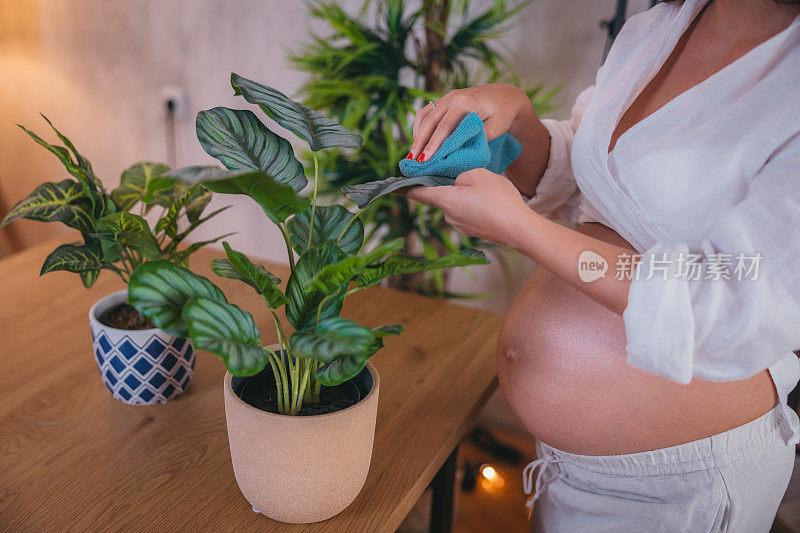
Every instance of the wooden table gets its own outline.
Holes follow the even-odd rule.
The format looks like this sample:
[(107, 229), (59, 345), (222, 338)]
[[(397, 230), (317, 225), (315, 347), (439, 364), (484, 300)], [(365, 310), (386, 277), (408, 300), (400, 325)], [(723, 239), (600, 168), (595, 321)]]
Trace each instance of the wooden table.
[[(58, 243), (52, 240), (0, 261), (0, 531), (104, 530), (325, 531), (349, 532), (394, 531), (437, 473), (496, 385), (494, 349), (501, 316), (393, 290), (375, 288), (353, 295), (346, 304), (342, 315), (369, 326), (402, 322), (407, 329), (400, 337), (388, 339), (387, 347), (372, 358), (381, 375), (381, 392), (372, 462), (366, 484), (357, 499), (342, 514), (322, 523), (300, 526), (278, 523), (253, 512), (239, 490), (232, 471), (224, 415), (221, 360), (207, 353), (199, 353), (193, 381), (184, 395), (168, 404), (142, 407), (130, 406), (114, 400), (102, 384), (92, 353), (87, 311), (95, 300), (123, 286), (113, 273), (103, 273), (94, 288), (85, 291), (76, 275), (60, 272), (37, 276), (43, 259)], [(217, 252), (204, 251), (194, 256), (192, 266), (221, 284), (230, 300), (253, 312), (266, 343), (275, 337), (274, 327), (259, 299), (243, 284), (214, 277), (205, 266)], [(286, 280), (287, 267), (267, 265), (278, 276)]]

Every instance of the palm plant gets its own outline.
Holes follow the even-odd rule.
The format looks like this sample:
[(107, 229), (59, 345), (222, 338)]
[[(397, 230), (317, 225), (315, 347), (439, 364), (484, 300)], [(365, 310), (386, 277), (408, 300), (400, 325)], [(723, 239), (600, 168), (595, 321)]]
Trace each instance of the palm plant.
[[(328, 26), (329, 34), (311, 34), (311, 42), (289, 58), (295, 67), (309, 73), (309, 79), (302, 89), (307, 106), (324, 111), (350, 129), (360, 133), (365, 143), (357, 150), (347, 154), (334, 150), (319, 157), (323, 174), (327, 180), (321, 187), (323, 194), (339, 191), (341, 187), (399, 175), (398, 162), (409, 152), (414, 113), (426, 100), (435, 100), (449, 90), (492, 81), (519, 83), (506, 57), (494, 43), (507, 30), (513, 18), (530, 4), (528, 0), (511, 5), (504, 0), (494, 0), (491, 6), (472, 15), (469, 0), (424, 0), (420, 3), (403, 0), (365, 1), (359, 14), (350, 15), (332, 1), (315, 1), (309, 4), (310, 15)], [(447, 225), (440, 210), (391, 195), (380, 198), (371, 204), (365, 216), (369, 228), (367, 241), (387, 242), (398, 237), (406, 238), (406, 253), (420, 253), (426, 257), (487, 244), (473, 238), (459, 235)], [(445, 270), (404, 276), (394, 279), (397, 286), (427, 294), (445, 296)], [(538, 86), (526, 90), (538, 113), (551, 111), (550, 100), (559, 87), (549, 90)], [(373, 25), (362, 21), (370, 12), (375, 16)]]

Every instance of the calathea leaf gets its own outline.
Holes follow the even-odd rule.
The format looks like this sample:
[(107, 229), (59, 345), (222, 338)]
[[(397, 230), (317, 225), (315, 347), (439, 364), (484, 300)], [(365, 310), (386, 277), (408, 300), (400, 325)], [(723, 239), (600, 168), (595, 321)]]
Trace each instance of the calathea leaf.
[(268, 351), (260, 345), (260, 332), (251, 315), (233, 304), (200, 296), (195, 296), (189, 300), (183, 308), (183, 318), (188, 327), (188, 334), (196, 348), (214, 353), (223, 360), (228, 370), (234, 375), (243, 376), (253, 375), (261, 371), (268, 362)]
[(384, 347), (383, 339), (379, 336), (375, 336), (372, 342), (367, 350), (359, 354), (349, 355), (343, 355), (326, 362), (316, 370), (316, 377), (322, 385), (329, 386), (333, 386), (338, 385), (355, 377), (361, 372), (369, 358)]
[(226, 170), (211, 166), (190, 166), (171, 171), (169, 175), (189, 184), (200, 182), (209, 190), (216, 193), (231, 194), (241, 194), (251, 197), (259, 204), (270, 219), (276, 223), (280, 223), (290, 216), (304, 211), (309, 205), (308, 199), (299, 196), (291, 186), (276, 181), (263, 172), (240, 170), (234, 171)]
[(182, 337), (187, 336), (187, 328), (182, 316), (183, 308), (190, 299), (196, 296), (201, 296), (223, 302), (227, 301), (222, 291), (207, 279), (171, 262), (162, 260), (146, 262), (138, 266), (131, 275), (128, 287), (128, 303), (150, 318), (157, 327), (166, 332)]
[(136, 251), (146, 258), (151, 259), (160, 259), (162, 254), (158, 241), (152, 233), (147, 223), (142, 217), (125, 211), (121, 211), (104, 217), (97, 221), (95, 225), (95, 232), (91, 235), (102, 240), (118, 244)]
[(404, 243), (404, 238), (397, 238), (380, 245), (366, 254), (358, 256), (347, 256), (337, 262), (326, 265), (307, 281), (306, 286), (311, 289), (315, 289), (325, 293), (329, 293), (342, 287), (346, 288), (350, 281), (361, 273), (367, 266), (388, 254), (401, 248)]
[(233, 73), (231, 73), (231, 83), (236, 95), (242, 95), (249, 103), (259, 105), (266, 114), (275, 120), (278, 124), (306, 140), (313, 151), (334, 147), (345, 147), (356, 148), (361, 146), (362, 141), (361, 136), (347, 129), (318, 112), (290, 99), (280, 91)]
[(84, 233), (92, 232), (93, 224), (91, 203), (84, 193), (83, 188), (78, 182), (68, 179), (57, 183), (45, 183), (39, 186), (27, 197), (13, 207), (0, 224), (0, 228), (18, 219), (23, 218), (46, 222), (59, 221)]
[(414, 177), (392, 177), (382, 180), (346, 186), (341, 189), (344, 195), (356, 202), (359, 208), (363, 208), (377, 198), (396, 191), (402, 188), (414, 186), (442, 186), (453, 185), (454, 181), (452, 178), (437, 176), (418, 176)]
[(57, 247), (46, 259), (41, 269), (40, 276), (58, 269), (80, 274), (84, 285), (88, 288), (96, 281), (99, 271), (107, 266), (103, 260), (100, 248), (95, 241), (84, 245), (72, 244), (67, 244)]
[(218, 159), (229, 170), (260, 170), (278, 182), (290, 185), (296, 192), (300, 192), (307, 184), (302, 165), (295, 157), (290, 143), (270, 130), (250, 110), (233, 110), (222, 106), (199, 112), (196, 119), (197, 136), (204, 150), (210, 155)]
[(330, 386), (335, 386), (351, 379), (358, 375), (362, 370), (370, 358), (384, 347), (383, 338), (390, 335), (397, 335), (401, 333), (403, 329), (402, 325), (393, 325), (391, 326), (381, 326), (372, 329), (373, 339), (369, 347), (366, 351), (356, 355), (344, 355), (326, 363), (317, 370), (316, 377), (323, 385)]
[(286, 292), (287, 301), (286, 310), (286, 316), (291, 325), (298, 331), (309, 328), (316, 322), (318, 309), (322, 305), (319, 315), (320, 320), (338, 315), (342, 307), (346, 286), (328, 293), (308, 288), (308, 281), (313, 277), (315, 273), (329, 264), (334, 263), (346, 256), (334, 242), (329, 241), (312, 248), (300, 256), (287, 283)]
[(326, 361), (344, 355), (350, 356), (363, 354), (368, 350), (374, 340), (374, 335), (371, 329), (360, 325), (350, 320), (339, 317), (332, 317), (321, 321), (315, 328), (296, 332), (291, 337), (290, 343), (294, 357)]
[(385, 261), (377, 265), (365, 268), (355, 280), (358, 287), (369, 287), (377, 284), (387, 277), (394, 275), (401, 275), (446, 268), (485, 264), (489, 262), (483, 252), (473, 249), (466, 249), (459, 252), (436, 258), (430, 259), (415, 257), (392, 256)]
[(170, 170), (166, 164), (151, 162), (139, 162), (124, 171), (121, 176), (119, 186), (111, 192), (111, 197), (119, 208), (127, 211), (139, 201), (152, 202), (154, 193), (167, 189), (174, 183), (174, 179), (164, 178), (163, 175)]
[(264, 299), (271, 308), (277, 308), (286, 303), (286, 298), (278, 287), (280, 280), (265, 269), (262, 265), (254, 264), (243, 254), (232, 249), (227, 242), (222, 242), (228, 259), (213, 259), (211, 265), (211, 270), (216, 274), (222, 277), (241, 281), (253, 287)]
[[(311, 243), (311, 247), (329, 241), (337, 241), (345, 228), (347, 229), (338, 244), (342, 251), (349, 255), (357, 253), (361, 248), (364, 237), (364, 227), (362, 222), (356, 218), (347, 226), (354, 215), (341, 205), (332, 205), (330, 206), (317, 206), (314, 210), (314, 222)], [(310, 219), (312, 210), (310, 209), (299, 214), (290, 220), (287, 225), (290, 233), (291, 243), (295, 251), (300, 254), (306, 251), (308, 247)]]

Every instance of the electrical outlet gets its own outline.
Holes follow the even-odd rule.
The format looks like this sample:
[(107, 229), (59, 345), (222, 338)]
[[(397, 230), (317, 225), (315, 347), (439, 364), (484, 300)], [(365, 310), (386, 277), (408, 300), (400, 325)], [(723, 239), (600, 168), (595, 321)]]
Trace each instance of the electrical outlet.
[(188, 97), (187, 92), (183, 89), (172, 87), (168, 87), (162, 90), (162, 101), (163, 107), (167, 112), (172, 113), (176, 119), (182, 119), (187, 117), (189, 112)]

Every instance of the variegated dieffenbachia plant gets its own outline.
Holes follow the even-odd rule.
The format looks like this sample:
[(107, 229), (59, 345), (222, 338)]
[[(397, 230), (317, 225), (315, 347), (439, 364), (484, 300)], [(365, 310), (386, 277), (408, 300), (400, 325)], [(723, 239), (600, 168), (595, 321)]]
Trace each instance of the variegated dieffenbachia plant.
[[(322, 386), (336, 386), (358, 375), (370, 357), (384, 346), (384, 337), (401, 333), (402, 325), (369, 327), (339, 316), (346, 296), (378, 284), (388, 276), (486, 263), (484, 253), (470, 248), (438, 258), (406, 257), (396, 254), (404, 246), (403, 238), (393, 239), (367, 251), (363, 250), (365, 230), (361, 217), (366, 198), (354, 198), (360, 206), (355, 214), (342, 205), (317, 205), (317, 193), (320, 180), (317, 152), (330, 148), (353, 148), (361, 145), (361, 137), (321, 114), (260, 83), (232, 74), (231, 81), (235, 94), (258, 106), (270, 118), (308, 143), (314, 158), (314, 176), (310, 198), (301, 193), (309, 182), (289, 142), (269, 129), (252, 111), (219, 107), (199, 112), (196, 122), (197, 134), (203, 149), (226, 167), (196, 166), (177, 169), (166, 174), (191, 186), (200, 183), (215, 193), (240, 194), (251, 197), (281, 232), (286, 247), (290, 272), (286, 285), (265, 268), (223, 242), (227, 258), (213, 260), (210, 267), (216, 275), (247, 283), (263, 300), (275, 321), (279, 350), (263, 344), (253, 316), (228, 301), (222, 291), (208, 279), (169, 261), (147, 262), (136, 269), (130, 279), (128, 301), (162, 330), (190, 338), (196, 347), (218, 355), (233, 375), (253, 375), (270, 366), (276, 383), (278, 412), (290, 415), (299, 415), (304, 403), (318, 403)], [(288, 335), (276, 313), (281, 307), (294, 331)], [(385, 188), (367, 193), (372, 198), (389, 191)]]
[[(211, 240), (182, 245), (193, 230), (225, 209), (221, 208), (203, 217), (202, 215), (213, 194), (200, 183), (189, 186), (166, 175), (170, 168), (162, 163), (139, 162), (122, 172), (119, 186), (109, 193), (96, 175), (89, 160), (77, 151), (73, 143), (55, 128), (49, 120), (43, 116), (64, 146), (50, 144), (20, 124), (21, 129), (60, 160), (71, 177), (58, 182), (47, 182), (40, 185), (29, 195), (14, 206), (0, 223), (0, 228), (21, 218), (46, 222), (60, 222), (81, 232), (82, 242), (60, 245), (45, 259), (40, 274), (61, 270), (79, 274), (85, 287), (91, 288), (102, 270), (108, 270), (118, 275), (127, 283), (136, 267), (148, 261), (162, 260), (186, 266), (190, 255), (203, 246), (222, 239), (225, 235)], [(144, 216), (158, 206), (162, 212), (151, 228)]]

